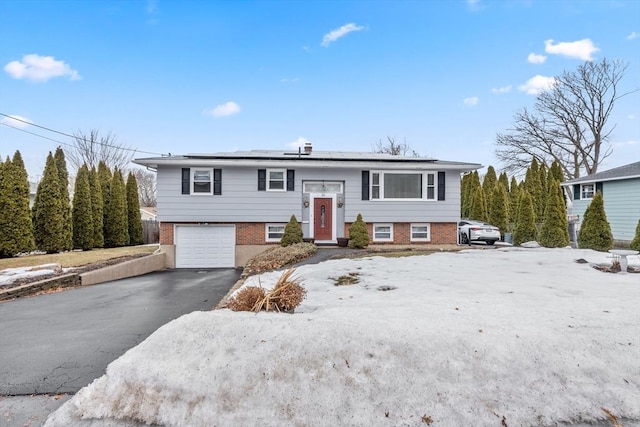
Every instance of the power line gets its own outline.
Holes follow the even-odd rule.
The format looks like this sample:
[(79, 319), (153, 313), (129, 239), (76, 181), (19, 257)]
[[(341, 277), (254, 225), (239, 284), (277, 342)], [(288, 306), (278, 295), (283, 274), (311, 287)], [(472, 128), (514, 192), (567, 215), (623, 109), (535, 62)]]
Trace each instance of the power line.
[[(3, 116), (13, 120), (21, 122), (31, 126), (33, 126), (74, 139), (78, 139), (79, 137), (62, 132), (24, 120), (16, 117), (5, 114), (0, 112), (0, 116)], [(161, 153), (144, 151), (130, 148), (111, 145), (103, 142), (95, 141), (96, 144), (111, 148), (114, 148), (122, 150), (135, 152), (145, 154), (155, 155), (162, 156), (166, 156), (166, 154)], [(57, 141), (47, 137), (40, 135), (9, 125), (5, 123), (0, 122), (2, 124), (8, 127), (15, 129), (46, 139), (71, 147), (74, 147), (74, 145)]]

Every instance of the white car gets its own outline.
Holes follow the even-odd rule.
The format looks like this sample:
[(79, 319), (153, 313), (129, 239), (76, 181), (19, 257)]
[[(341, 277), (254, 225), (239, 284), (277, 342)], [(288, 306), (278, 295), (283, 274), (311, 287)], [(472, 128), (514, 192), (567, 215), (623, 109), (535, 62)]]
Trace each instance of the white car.
[(459, 243), (464, 244), (471, 244), (471, 242), (478, 241), (484, 242), (488, 245), (492, 245), (497, 241), (499, 241), (501, 236), (499, 228), (483, 222), (470, 220), (463, 220), (458, 223)]

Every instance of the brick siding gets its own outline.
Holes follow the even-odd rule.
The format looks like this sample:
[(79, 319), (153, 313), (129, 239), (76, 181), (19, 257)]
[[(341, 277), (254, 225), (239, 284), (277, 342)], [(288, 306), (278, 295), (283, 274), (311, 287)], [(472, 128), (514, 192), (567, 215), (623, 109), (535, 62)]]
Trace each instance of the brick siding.
[[(411, 242), (411, 223), (393, 223), (393, 242), (374, 242), (378, 244), (457, 244), (457, 228), (456, 223), (431, 223), (431, 240), (428, 242)], [(236, 245), (261, 245), (272, 244), (271, 242), (267, 243), (265, 233), (265, 223), (236, 223)], [(160, 223), (160, 245), (174, 245), (174, 225), (181, 223)], [(372, 244), (373, 232), (373, 224), (366, 223), (369, 234)], [(350, 223), (345, 223), (344, 228), (344, 236), (348, 238)], [(216, 223), (208, 223), (212, 226)], [(228, 223), (218, 223), (221, 224), (230, 224)]]

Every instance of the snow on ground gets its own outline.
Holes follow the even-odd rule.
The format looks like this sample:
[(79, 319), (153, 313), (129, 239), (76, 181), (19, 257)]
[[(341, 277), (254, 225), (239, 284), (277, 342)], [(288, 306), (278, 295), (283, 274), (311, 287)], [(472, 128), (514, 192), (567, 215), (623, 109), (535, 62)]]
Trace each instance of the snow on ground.
[[(47, 420), (46, 426), (114, 426), (137, 425), (135, 421), (171, 426), (543, 426), (592, 423), (612, 426), (607, 411), (623, 420), (625, 427), (640, 424), (640, 275), (604, 273), (574, 260), (581, 258), (597, 264), (611, 263), (610, 255), (589, 250), (504, 248), (397, 258), (342, 259), (301, 267), (296, 271), (309, 293), (294, 315), (274, 313), (237, 313), (226, 310), (190, 313), (166, 325), (110, 365), (105, 375), (84, 388)], [(360, 283), (336, 287), (333, 278), (359, 272)], [(263, 287), (272, 286), (281, 273), (261, 274), (259, 281)], [(640, 258), (632, 257), (629, 265), (640, 265)], [(256, 285), (259, 279), (251, 278), (246, 285)], [(379, 286), (397, 288), (381, 292)]]
[(62, 269), (59, 264), (44, 264), (37, 266), (9, 268), (0, 270), (0, 288), (11, 284), (20, 279), (43, 276), (69, 270), (70, 269)]

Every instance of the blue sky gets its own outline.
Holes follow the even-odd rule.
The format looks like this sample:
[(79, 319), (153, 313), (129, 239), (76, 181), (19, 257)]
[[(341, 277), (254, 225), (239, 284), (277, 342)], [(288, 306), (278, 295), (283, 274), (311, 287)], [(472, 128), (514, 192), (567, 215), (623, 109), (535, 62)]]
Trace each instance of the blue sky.
[[(142, 151), (137, 158), (169, 153), (179, 154), (258, 149), (286, 149), (309, 140), (316, 150), (371, 151), (376, 142), (391, 137), (406, 142), (422, 155), (440, 159), (474, 162), (500, 167), (493, 155), (495, 134), (507, 131), (518, 108), (532, 107), (536, 93), (554, 76), (576, 68), (586, 60), (617, 59), (630, 63), (620, 88), (623, 92), (640, 89), (640, 0), (565, 1), (561, 0), (461, 1), (168, 1), (94, 1), (1, 0), (0, 5), (0, 112), (65, 133), (94, 130), (115, 134), (120, 142)], [(30, 175), (41, 175), (48, 152), (60, 144), (6, 126), (14, 126), (68, 144), (70, 138), (2, 117), (0, 132), (0, 154), (3, 158), (20, 148)], [(611, 118), (614, 154), (602, 164), (601, 170), (640, 160), (640, 91), (619, 100)]]

